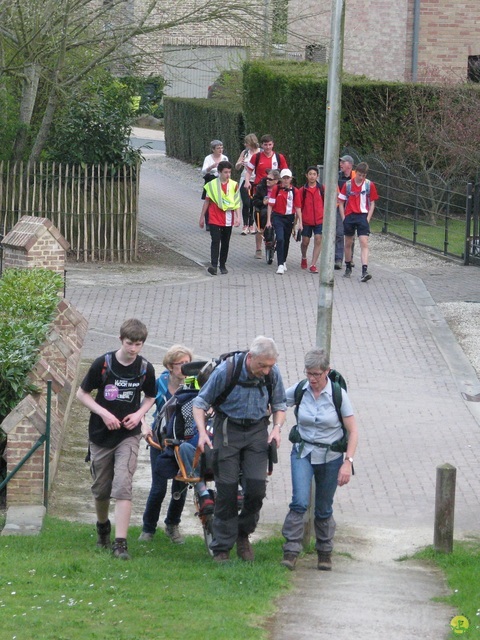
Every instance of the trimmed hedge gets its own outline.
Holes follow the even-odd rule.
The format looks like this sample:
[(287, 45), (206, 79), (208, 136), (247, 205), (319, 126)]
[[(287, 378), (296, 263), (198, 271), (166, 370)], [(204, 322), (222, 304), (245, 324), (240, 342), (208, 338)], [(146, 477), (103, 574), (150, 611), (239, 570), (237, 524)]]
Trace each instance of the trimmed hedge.
[(240, 152), (243, 148), (244, 124), (241, 105), (236, 103), (224, 100), (184, 98), (165, 98), (164, 100), (164, 115), (166, 151), (167, 155), (195, 165), (202, 165), (204, 159), (210, 152), (210, 142), (214, 139), (221, 139), (224, 145), (224, 152), (234, 164)]
[(0, 279), (0, 424), (10, 412), (32, 389), (28, 382), (27, 375), (34, 365), (38, 356), (39, 348), (45, 339), (59, 301), (58, 293), (63, 285), (63, 279), (61, 275), (50, 270), (38, 268), (34, 269), (7, 269)]

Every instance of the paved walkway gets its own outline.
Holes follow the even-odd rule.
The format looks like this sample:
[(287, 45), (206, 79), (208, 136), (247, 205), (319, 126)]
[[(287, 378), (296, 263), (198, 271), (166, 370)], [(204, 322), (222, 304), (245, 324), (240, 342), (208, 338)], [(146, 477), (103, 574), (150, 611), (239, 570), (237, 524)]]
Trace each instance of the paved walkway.
[[(480, 437), (478, 404), (464, 402), (461, 392), (479, 393), (480, 384), (434, 301), (479, 300), (479, 270), (438, 261), (432, 270), (395, 270), (377, 262), (372, 251), (370, 269), (373, 279), (367, 284), (335, 274), (331, 364), (346, 375), (360, 430), (360, 443), (355, 462), (356, 473), (350, 484), (337, 492), (335, 514), (338, 524), (337, 551), (350, 553), (355, 562), (338, 555), (331, 576), (312, 570), (312, 558), (307, 559), (295, 579), (319, 600), (303, 609), (297, 596), (282, 604), (286, 614), (274, 620), (274, 639), (301, 637), (327, 638), (334, 632), (337, 638), (404, 638), (408, 635), (439, 639), (446, 634), (451, 611), (428, 600), (443, 591), (440, 579), (417, 567), (399, 572), (395, 558), (432, 542), (436, 467), (446, 461), (457, 467), (456, 536), (477, 529), (480, 509), (480, 478), (477, 453)], [(246, 348), (258, 333), (275, 338), (281, 353), (280, 366), (288, 386), (302, 377), (303, 355), (315, 343), (318, 276), (301, 271), (299, 245), (292, 243), (287, 275), (277, 276), (273, 265), (254, 259), (254, 238), (233, 231), (227, 276), (211, 277), (199, 266), (194, 274), (172, 273), (170, 282), (130, 284), (127, 277), (123, 286), (69, 286), (68, 298), (89, 319), (89, 335), (83, 356), (93, 358), (115, 340), (122, 320), (135, 315), (145, 320), (150, 332), (144, 354), (154, 362), (160, 362), (165, 349), (176, 341), (192, 346), (198, 356), (215, 355), (234, 348)], [(142, 169), (140, 215), (142, 227), (200, 265), (209, 263), (209, 234), (198, 228), (201, 182), (199, 172), (178, 162), (173, 171), (162, 169), (161, 157), (153, 150), (150, 161)], [(284, 441), (262, 513), (262, 524), (279, 530), (290, 498), (289, 445)], [(400, 594), (402, 579), (405, 585), (403, 615), (393, 602), (393, 594)]]

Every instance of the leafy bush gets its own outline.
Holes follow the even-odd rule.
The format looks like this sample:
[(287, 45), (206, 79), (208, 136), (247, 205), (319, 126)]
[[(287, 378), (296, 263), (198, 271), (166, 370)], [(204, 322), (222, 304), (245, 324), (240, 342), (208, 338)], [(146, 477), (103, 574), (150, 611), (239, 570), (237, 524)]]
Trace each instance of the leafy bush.
[(214, 139), (219, 139), (223, 142), (226, 154), (233, 163), (243, 147), (242, 140), (245, 132), (241, 107), (238, 103), (225, 100), (200, 99), (188, 98), (165, 98), (165, 128), (166, 150), (168, 155), (192, 164), (201, 165), (206, 155), (210, 153), (210, 142)]
[(63, 284), (61, 275), (45, 269), (7, 269), (0, 280), (0, 424), (10, 412), (32, 389), (27, 380), (27, 374), (33, 367), (38, 356), (39, 349), (45, 338), (59, 300), (58, 293)]
[(138, 114), (147, 114), (159, 118), (163, 118), (164, 112), (162, 101), (164, 96), (165, 80), (162, 76), (157, 76), (151, 75), (147, 77), (139, 76), (125, 76), (118, 79), (131, 89), (135, 95), (140, 97), (138, 109)]
[(140, 151), (131, 147), (129, 141), (132, 120), (138, 107), (134, 99), (136, 94), (134, 88), (121, 82), (103, 70), (103, 73), (98, 73), (76, 90), (57, 118), (44, 154), (44, 158), (60, 162), (80, 164), (126, 164), (134, 166), (141, 157)]

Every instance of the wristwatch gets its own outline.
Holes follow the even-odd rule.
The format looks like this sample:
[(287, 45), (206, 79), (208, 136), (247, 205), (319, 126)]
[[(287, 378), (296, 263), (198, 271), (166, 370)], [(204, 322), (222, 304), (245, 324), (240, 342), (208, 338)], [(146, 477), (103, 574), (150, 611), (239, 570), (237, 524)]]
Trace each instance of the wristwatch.
[(344, 461), (349, 461), (352, 465), (354, 461), (354, 459), (352, 457), (345, 457)]

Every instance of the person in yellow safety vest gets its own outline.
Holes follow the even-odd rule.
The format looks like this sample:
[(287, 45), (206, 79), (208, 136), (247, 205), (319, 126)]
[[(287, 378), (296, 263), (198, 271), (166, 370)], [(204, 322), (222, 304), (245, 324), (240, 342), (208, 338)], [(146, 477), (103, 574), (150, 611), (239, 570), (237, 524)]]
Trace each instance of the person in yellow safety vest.
[(208, 211), (209, 228), (211, 239), (211, 264), (206, 271), (212, 275), (217, 275), (218, 263), (222, 274), (227, 274), (226, 263), (228, 255), (232, 226), (240, 226), (240, 213), (241, 201), (238, 183), (231, 179), (232, 164), (227, 161), (221, 161), (217, 168), (219, 177), (205, 184), (206, 196), (198, 224), (203, 230), (205, 223), (205, 217)]

